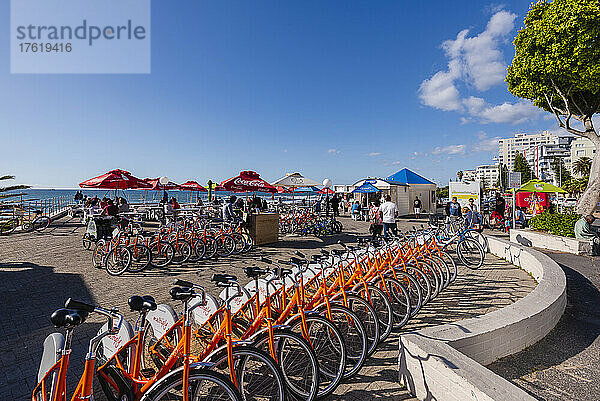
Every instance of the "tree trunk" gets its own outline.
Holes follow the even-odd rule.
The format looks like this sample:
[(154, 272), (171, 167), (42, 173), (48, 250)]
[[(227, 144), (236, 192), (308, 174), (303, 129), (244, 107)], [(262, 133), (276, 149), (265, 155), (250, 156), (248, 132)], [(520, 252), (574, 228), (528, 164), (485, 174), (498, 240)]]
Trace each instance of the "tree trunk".
[(596, 151), (592, 160), (588, 184), (577, 205), (576, 212), (583, 215), (592, 214), (596, 208), (600, 199), (600, 139), (597, 135), (594, 138), (590, 138), (594, 144)]

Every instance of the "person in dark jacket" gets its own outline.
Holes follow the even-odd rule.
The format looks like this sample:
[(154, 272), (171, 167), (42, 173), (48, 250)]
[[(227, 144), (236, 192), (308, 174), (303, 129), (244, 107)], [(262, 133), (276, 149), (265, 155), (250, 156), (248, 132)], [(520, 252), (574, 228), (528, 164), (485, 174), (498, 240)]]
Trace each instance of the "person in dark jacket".
[(451, 201), (446, 204), (445, 210), (446, 216), (453, 216), (458, 217), (462, 216), (461, 206), (458, 202), (456, 197), (453, 197)]
[(496, 197), (496, 203), (495, 210), (497, 214), (504, 218), (506, 206), (506, 202), (504, 198), (498, 193)]

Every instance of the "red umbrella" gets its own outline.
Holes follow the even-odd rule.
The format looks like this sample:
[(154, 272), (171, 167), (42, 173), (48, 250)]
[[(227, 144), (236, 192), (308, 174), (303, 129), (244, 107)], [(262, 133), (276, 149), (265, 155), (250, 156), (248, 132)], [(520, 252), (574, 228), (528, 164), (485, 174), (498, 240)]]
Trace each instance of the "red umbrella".
[(224, 187), (219, 185), (219, 186), (214, 187), (213, 190), (216, 191), (226, 191), (228, 190)]
[(97, 177), (89, 179), (79, 184), (80, 187), (85, 188), (89, 188), (120, 189), (124, 189), (147, 188), (151, 185), (140, 179), (133, 176), (127, 171), (116, 169)]
[(277, 189), (277, 193), (289, 194), (293, 193), (292, 191), (284, 187), (278, 186), (275, 188)]
[(208, 191), (208, 190), (195, 181), (188, 181), (180, 185), (180, 188), (183, 190), (206, 192)]
[(181, 189), (180, 185), (174, 183), (169, 181), (168, 183), (164, 185), (160, 183), (160, 178), (150, 179), (152, 178), (148, 178), (144, 179), (145, 182), (151, 186), (143, 189), (156, 190), (179, 190)]
[(273, 193), (278, 190), (273, 186), (259, 177), (259, 174), (253, 171), (242, 171), (239, 176), (231, 178), (222, 182), (221, 184), (227, 191), (242, 192), (269, 192)]
[(332, 190), (328, 188), (324, 188), (316, 193), (321, 194), (333, 194), (336, 193)]

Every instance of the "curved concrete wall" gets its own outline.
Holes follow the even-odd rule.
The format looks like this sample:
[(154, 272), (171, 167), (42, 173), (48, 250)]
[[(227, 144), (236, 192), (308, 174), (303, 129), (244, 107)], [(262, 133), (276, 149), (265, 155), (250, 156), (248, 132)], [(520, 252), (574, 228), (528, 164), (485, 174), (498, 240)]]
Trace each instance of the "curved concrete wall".
[(485, 315), (444, 325), (426, 328), (400, 336), (400, 349), (399, 362), (400, 380), (409, 391), (421, 400), (454, 400), (458, 401), (473, 400), (535, 400), (535, 398), (483, 366), (489, 364), (502, 357), (516, 353), (535, 343), (548, 334), (563, 314), (566, 304), (566, 278), (561, 268), (549, 257), (537, 251), (493, 237), (488, 237), (489, 251), (530, 273), (538, 283), (537, 287), (525, 297), (510, 305)]

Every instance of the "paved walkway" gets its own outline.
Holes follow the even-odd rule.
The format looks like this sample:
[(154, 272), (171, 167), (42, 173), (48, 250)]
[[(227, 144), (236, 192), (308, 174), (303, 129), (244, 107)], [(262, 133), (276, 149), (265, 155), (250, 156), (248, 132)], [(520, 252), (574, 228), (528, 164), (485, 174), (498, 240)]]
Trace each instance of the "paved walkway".
[(600, 257), (579, 256), (568, 254), (544, 251), (564, 269), (567, 279), (567, 305), (564, 315), (555, 328), (543, 339), (528, 349), (499, 361), (489, 366), (491, 370), (506, 378), (538, 398), (549, 401), (567, 400), (590, 401), (600, 400), (600, 311)]
[[(5, 315), (0, 324), (0, 400), (27, 400), (34, 384), (41, 355), (43, 339), (54, 330), (48, 319), (51, 312), (62, 306), (67, 298), (71, 297), (107, 307), (118, 306), (123, 314), (132, 322), (135, 318), (126, 305), (127, 298), (132, 295), (152, 294), (159, 303), (170, 302), (168, 291), (175, 277), (199, 282), (212, 291), (217, 291), (209, 282), (209, 276), (216, 272), (226, 272), (243, 276), (239, 269), (253, 260), (250, 256), (227, 258), (217, 262), (211, 261), (192, 266), (179, 266), (166, 269), (154, 269), (137, 274), (128, 274), (118, 277), (111, 277), (103, 270), (92, 268), (91, 253), (82, 249), (80, 239), (84, 229), (75, 222), (65, 218), (42, 234), (18, 234), (0, 238), (0, 301)], [(430, 325), (435, 325), (479, 315), (514, 302), (528, 293), (535, 285), (532, 279), (524, 272), (496, 258), (488, 257), (486, 264), (478, 271), (461, 269), (456, 283), (422, 311), (404, 330), (411, 330)], [(397, 383), (397, 366), (398, 344), (395, 338), (382, 345), (352, 382), (343, 384), (332, 398), (338, 400), (372, 399), (383, 400), (403, 400), (411, 398)], [(288, 237), (273, 246), (262, 247), (254, 253), (281, 259), (300, 249), (311, 255), (321, 248), (339, 247), (336, 241), (353, 241), (357, 235), (363, 235), (367, 232), (368, 224), (343, 218), (345, 229), (343, 234), (325, 239)], [(74, 332), (72, 362), (69, 374), (69, 387), (71, 391), (82, 370), (82, 361), (90, 339), (104, 321), (93, 315)], [(403, 221), (399, 226), (408, 228), (420, 223), (419, 221)], [(96, 393), (96, 400), (104, 400), (101, 394)]]

